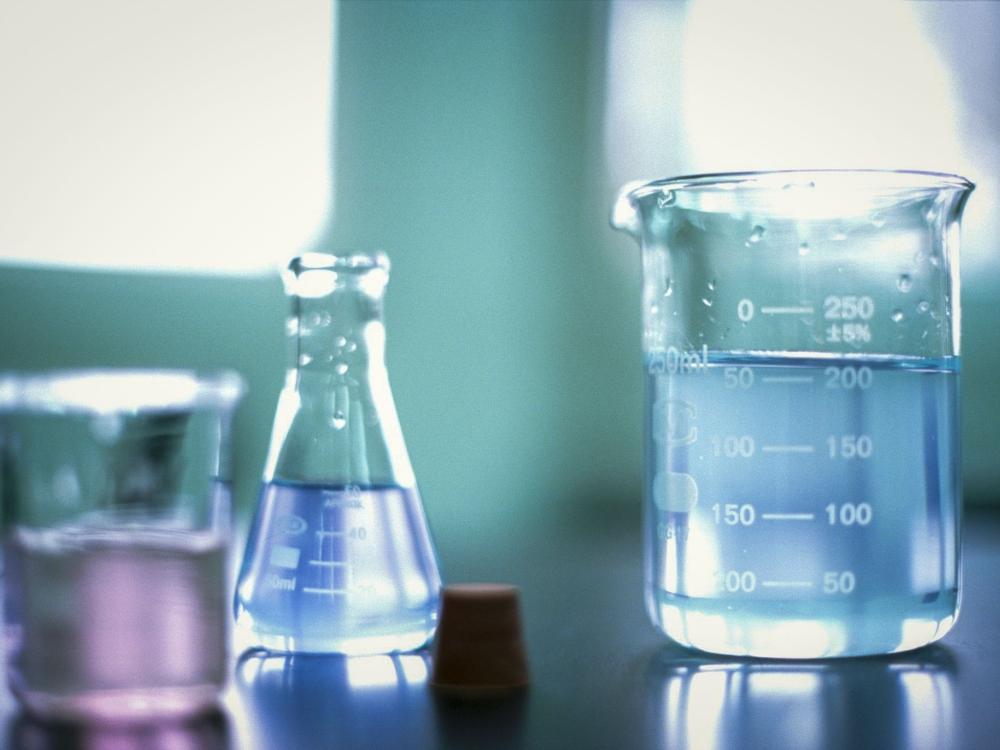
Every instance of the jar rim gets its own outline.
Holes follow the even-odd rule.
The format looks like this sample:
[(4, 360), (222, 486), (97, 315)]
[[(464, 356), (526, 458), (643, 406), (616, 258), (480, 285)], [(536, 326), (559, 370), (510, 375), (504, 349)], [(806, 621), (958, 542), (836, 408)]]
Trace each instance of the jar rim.
[(122, 368), (84, 368), (26, 373), (0, 373), (0, 412), (67, 414), (153, 413), (159, 412), (231, 410), (247, 390), (244, 379), (233, 370), (202, 373), (189, 370)]

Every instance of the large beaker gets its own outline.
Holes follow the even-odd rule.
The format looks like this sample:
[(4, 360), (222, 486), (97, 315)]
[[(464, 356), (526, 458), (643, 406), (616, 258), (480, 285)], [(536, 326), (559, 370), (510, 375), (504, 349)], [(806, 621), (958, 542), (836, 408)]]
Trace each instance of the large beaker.
[(235, 597), (239, 646), (298, 652), (374, 653), (413, 650), (428, 642), (436, 625), (440, 580), (433, 547), (391, 394), (384, 358), (385, 331), (382, 320), (382, 301), (390, 267), (384, 254), (341, 256), (312, 253), (293, 259), (283, 280), (293, 308), (288, 324), (291, 358), (278, 404), (257, 514), (249, 537)]
[(917, 172), (832, 171), (704, 175), (652, 182), (623, 190), (614, 210), (613, 224), (641, 242), (643, 273), (643, 344), (646, 374), (645, 574), (647, 607), (654, 623), (676, 642), (718, 653), (805, 658), (882, 653), (912, 649), (940, 638), (954, 624), (959, 602), (960, 471), (958, 420), (959, 326), (958, 236), (961, 213), (973, 185), (961, 177)]

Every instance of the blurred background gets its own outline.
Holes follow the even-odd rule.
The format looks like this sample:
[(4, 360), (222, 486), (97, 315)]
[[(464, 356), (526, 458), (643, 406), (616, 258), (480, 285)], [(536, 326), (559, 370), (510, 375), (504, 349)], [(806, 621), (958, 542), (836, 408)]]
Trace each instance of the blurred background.
[(236, 368), (251, 386), (237, 421), (236, 501), (245, 516), (252, 510), (286, 358), (283, 335), (286, 303), (277, 273), (289, 256), (308, 250), (386, 250), (394, 263), (386, 304), (390, 377), (403, 427), (447, 576), (454, 579), (503, 575), (489, 565), (491, 550), (524, 545), (579, 524), (631, 523), (640, 511), (642, 413), (638, 251), (627, 237), (612, 232), (606, 221), (617, 188), (625, 181), (697, 172), (806, 167), (910, 168), (958, 172), (979, 184), (966, 212), (963, 246), (964, 465), (967, 503), (1000, 502), (1000, 423), (995, 386), (1000, 365), (998, 213), (1000, 162), (1000, 2), (863, 3), (569, 2), (326, 2), (94, 0), (4, 0), (0, 5), (0, 370), (99, 365)]

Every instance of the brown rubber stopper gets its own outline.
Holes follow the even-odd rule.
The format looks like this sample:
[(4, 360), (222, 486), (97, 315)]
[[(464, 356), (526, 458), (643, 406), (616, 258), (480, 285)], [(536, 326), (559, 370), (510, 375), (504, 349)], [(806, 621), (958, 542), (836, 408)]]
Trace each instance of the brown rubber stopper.
[(472, 691), (498, 691), (525, 686), (529, 682), (526, 656), (523, 640), (518, 588), (512, 585), (479, 583), (450, 585), (443, 589), (440, 621), (437, 631), (432, 682), (435, 687), (455, 692)]

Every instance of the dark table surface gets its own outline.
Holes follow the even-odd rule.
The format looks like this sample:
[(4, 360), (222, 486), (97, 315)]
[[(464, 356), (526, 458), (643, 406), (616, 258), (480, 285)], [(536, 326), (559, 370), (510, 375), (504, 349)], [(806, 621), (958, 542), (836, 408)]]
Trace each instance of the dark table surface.
[(427, 653), (353, 658), (246, 656), (237, 661), (221, 712), (185, 723), (80, 729), (47, 725), (23, 716), (8, 695), (0, 706), (7, 718), (6, 746), (34, 750), (72, 748), (189, 750), (351, 748), (852, 748), (998, 748), (1000, 737), (1000, 512), (979, 510), (966, 514), (964, 549), (964, 599), (959, 624), (938, 644), (898, 656), (825, 661), (787, 662), (712, 657), (667, 644), (647, 623), (641, 602), (638, 530), (633, 523), (595, 524), (520, 542), (498, 566), (521, 588), (533, 682), (526, 692), (500, 700), (465, 702), (438, 697), (426, 686), (431, 662)]

